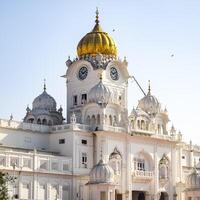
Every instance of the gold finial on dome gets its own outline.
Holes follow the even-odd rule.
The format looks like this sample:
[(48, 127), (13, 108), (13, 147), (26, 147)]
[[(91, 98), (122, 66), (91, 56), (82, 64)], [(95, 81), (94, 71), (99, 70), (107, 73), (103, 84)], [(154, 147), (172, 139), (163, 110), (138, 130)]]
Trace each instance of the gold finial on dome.
[(99, 24), (99, 15), (98, 6), (96, 9), (96, 21), (95, 19), (96, 24)]
[(99, 11), (97, 6), (96, 11), (96, 16), (95, 25), (92, 31), (93, 32), (103, 32), (103, 31), (99, 23)]
[(99, 21), (99, 11), (97, 7), (96, 12), (96, 16), (95, 25), (91, 32), (87, 33), (80, 41), (77, 47), (77, 53), (79, 57), (86, 55), (90, 55), (95, 56), (99, 54), (106, 55), (108, 55), (116, 57), (117, 55), (117, 48), (115, 43), (113, 39), (107, 34), (109, 33), (104, 32), (101, 27)]

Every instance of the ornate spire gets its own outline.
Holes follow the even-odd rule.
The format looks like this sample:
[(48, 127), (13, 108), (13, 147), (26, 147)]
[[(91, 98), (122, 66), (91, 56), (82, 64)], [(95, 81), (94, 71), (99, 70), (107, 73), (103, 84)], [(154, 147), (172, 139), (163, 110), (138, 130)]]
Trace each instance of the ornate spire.
[(150, 80), (148, 80), (148, 94), (152, 93), (151, 92), (151, 89)]
[(102, 29), (99, 23), (99, 11), (97, 7), (96, 9), (96, 16), (95, 25), (92, 31), (93, 32), (102, 32)]
[(46, 90), (46, 79), (44, 79), (44, 87), (43, 88), (45, 92)]
[(95, 22), (97, 26), (99, 23), (99, 14), (98, 7), (96, 7), (96, 19)]

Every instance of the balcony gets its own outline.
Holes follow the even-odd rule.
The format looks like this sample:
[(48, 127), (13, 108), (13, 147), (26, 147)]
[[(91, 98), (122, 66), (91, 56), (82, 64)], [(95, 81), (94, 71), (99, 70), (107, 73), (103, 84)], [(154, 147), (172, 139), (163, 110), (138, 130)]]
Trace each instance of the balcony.
[(144, 182), (151, 181), (153, 178), (153, 172), (151, 171), (145, 171), (139, 170), (135, 170), (134, 172), (133, 170), (132, 178), (133, 176), (133, 181), (136, 182)]

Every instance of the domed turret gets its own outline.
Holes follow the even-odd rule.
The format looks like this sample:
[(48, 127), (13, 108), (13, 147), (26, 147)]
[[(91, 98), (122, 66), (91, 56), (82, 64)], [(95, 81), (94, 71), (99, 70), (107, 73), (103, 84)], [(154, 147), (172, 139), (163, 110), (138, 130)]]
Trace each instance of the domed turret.
[(29, 123), (34, 123), (48, 125), (55, 125), (62, 124), (63, 120), (62, 111), (63, 111), (61, 107), (57, 110), (56, 106), (56, 102), (55, 99), (46, 92), (46, 85), (44, 82), (44, 91), (39, 96), (35, 98), (32, 104), (32, 111), (28, 106), (26, 110), (26, 115), (24, 119), (24, 122)]
[(49, 95), (46, 91), (46, 86), (44, 83), (44, 89), (43, 93), (39, 95), (39, 96), (35, 98), (32, 104), (32, 110), (42, 110), (40, 109), (44, 110), (55, 111), (56, 109), (56, 102), (53, 97)]
[(79, 57), (83, 56), (84, 55), (92, 55), (96, 56), (97, 54), (108, 55), (116, 57), (117, 55), (117, 49), (116, 45), (114, 41), (108, 34), (109, 33), (103, 32), (103, 31), (99, 23), (98, 14), (99, 14), (97, 9), (96, 14), (96, 23), (92, 31), (86, 34), (80, 41), (77, 47), (77, 53)]
[(160, 110), (160, 104), (155, 96), (151, 95), (151, 91), (150, 84), (149, 85), (149, 89), (147, 95), (140, 100), (138, 106), (140, 108), (144, 111), (149, 114), (157, 114)]
[(89, 175), (90, 177), (89, 184), (107, 183), (112, 183), (114, 180), (114, 172), (112, 168), (107, 164), (104, 163), (103, 160), (100, 160), (98, 164), (93, 167)]
[(111, 93), (108, 87), (105, 86), (102, 82), (102, 77), (100, 77), (100, 79), (99, 83), (92, 88), (91, 89), (89, 92), (89, 102), (91, 102), (96, 103), (102, 106), (106, 106), (107, 105), (110, 98)]
[(200, 189), (200, 176), (197, 172), (196, 167), (191, 174), (187, 177), (187, 188), (196, 189), (196, 188)]

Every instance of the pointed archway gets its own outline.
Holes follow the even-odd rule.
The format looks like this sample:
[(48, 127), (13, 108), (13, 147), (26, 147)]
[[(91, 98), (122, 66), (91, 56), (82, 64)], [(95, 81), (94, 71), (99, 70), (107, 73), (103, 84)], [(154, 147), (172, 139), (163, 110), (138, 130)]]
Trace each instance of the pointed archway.
[(160, 199), (158, 200), (169, 200), (169, 196), (167, 192), (161, 192)]

